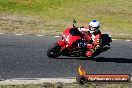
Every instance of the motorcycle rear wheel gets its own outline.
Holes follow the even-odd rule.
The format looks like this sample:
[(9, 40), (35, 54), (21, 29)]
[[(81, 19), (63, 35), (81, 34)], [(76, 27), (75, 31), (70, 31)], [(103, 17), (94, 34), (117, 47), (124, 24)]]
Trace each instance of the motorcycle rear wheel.
[(60, 56), (61, 48), (61, 46), (56, 43), (52, 45), (47, 51), (47, 56), (50, 58), (55, 58), (59, 56)]

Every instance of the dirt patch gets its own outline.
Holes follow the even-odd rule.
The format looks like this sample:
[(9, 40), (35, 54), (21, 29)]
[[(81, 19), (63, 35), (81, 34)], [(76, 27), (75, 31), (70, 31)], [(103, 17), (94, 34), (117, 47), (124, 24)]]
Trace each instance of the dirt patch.
[(51, 33), (51, 34), (55, 32), (54, 30), (51, 30), (54, 25), (52, 26), (51, 26), (53, 23), (47, 20), (46, 20), (39, 18), (35, 17), (23, 16), (14, 15), (6, 14), (1, 14), (0, 17), (0, 32), (4, 33), (15, 34), (45, 34), (43, 35), (47, 34), (46, 35)]
[[(62, 22), (48, 20), (44, 20), (44, 18), (40, 18), (28, 16), (15, 15), (13, 14), (14, 15), (10, 14), (0, 14), (0, 33), (15, 34), (33, 34), (31, 35), (35, 34), (48, 35), (61, 35), (64, 29), (68, 27), (69, 24), (65, 22), (62, 21)], [(120, 39), (132, 39), (132, 35), (128, 33), (116, 33), (110, 32), (103, 30), (102, 29), (102, 33), (106, 33), (111, 34), (113, 38)]]

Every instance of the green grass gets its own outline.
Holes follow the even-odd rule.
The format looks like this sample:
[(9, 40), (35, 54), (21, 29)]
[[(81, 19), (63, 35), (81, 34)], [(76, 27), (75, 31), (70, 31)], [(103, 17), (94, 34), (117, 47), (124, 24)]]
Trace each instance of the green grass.
[(34, 85), (36, 84), (22, 85), (0, 85), (0, 88), (131, 88), (132, 86), (132, 84), (131, 83), (127, 84), (91, 84), (79, 85), (75, 83), (44, 83), (42, 84), (38, 84)]
[[(90, 20), (94, 19), (98, 19), (102, 23), (101, 28), (102, 32), (109, 33), (113, 35), (115, 38), (116, 36), (120, 37), (122, 33), (127, 36), (127, 34), (132, 34), (132, 11), (132, 1), (130, 0), (0, 0), (0, 13), (3, 14), (3, 13), (10, 14), (10, 15), (15, 14), (25, 16), (29, 16), (34, 17), (41, 18), (44, 20), (48, 20), (48, 23), (52, 23), (47, 25), (50, 25), (46, 27), (48, 28), (46, 29), (45, 27), (41, 29), (43, 32), (47, 31), (47, 29), (51, 29), (49, 30), (48, 30), (48, 34), (52, 34), (51, 30), (56, 30), (53, 32), (58, 32), (57, 34), (64, 30), (66, 27), (70, 27), (72, 24), (72, 20), (75, 19), (77, 20), (77, 26), (87, 25)], [(132, 38), (130, 35), (129, 38)]]

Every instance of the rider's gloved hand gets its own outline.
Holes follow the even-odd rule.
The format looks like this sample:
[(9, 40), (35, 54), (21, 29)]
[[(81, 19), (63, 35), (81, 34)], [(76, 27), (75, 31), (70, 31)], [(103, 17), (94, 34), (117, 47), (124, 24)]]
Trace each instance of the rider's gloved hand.
[(97, 45), (95, 48), (95, 50), (100, 48), (100, 45)]

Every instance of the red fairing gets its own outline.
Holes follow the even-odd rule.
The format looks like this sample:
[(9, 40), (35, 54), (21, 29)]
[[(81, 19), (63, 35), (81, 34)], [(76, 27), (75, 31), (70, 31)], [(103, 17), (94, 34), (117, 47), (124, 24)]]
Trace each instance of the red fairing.
[(66, 36), (70, 35), (69, 34), (69, 30), (72, 28), (68, 28), (64, 30), (63, 34)]
[(64, 42), (64, 40), (61, 40), (57, 42), (59, 44), (57, 45), (63, 46), (67, 43)]
[[(80, 36), (74, 36), (69, 33), (69, 31), (73, 28), (70, 28), (66, 29), (63, 33), (63, 37), (68, 45), (69, 46), (70, 46), (76, 41), (80, 39)], [(77, 28), (76, 30), (78, 30)]]
[(66, 39), (68, 44), (71, 45), (76, 41), (80, 39), (80, 37), (79, 36), (75, 36), (69, 35), (69, 37), (68, 35)]

